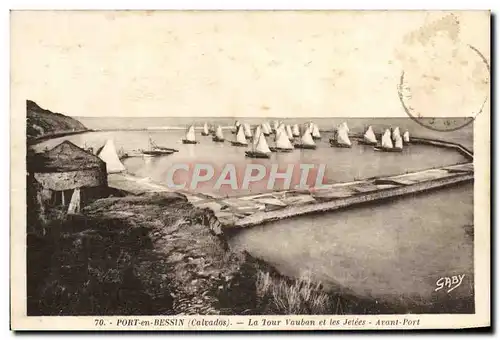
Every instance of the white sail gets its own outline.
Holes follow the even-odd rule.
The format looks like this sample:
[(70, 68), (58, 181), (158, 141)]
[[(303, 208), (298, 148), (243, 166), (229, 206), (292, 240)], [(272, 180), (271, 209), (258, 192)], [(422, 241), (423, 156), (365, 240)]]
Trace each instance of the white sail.
[(257, 145), (259, 137), (262, 132), (261, 130), (261, 126), (257, 126), (254, 131), (253, 138), (252, 137), (253, 146), (255, 147)]
[(286, 128), (284, 123), (282, 122), (278, 125), (278, 129), (286, 132)]
[(276, 147), (282, 149), (294, 149), (294, 147), (291, 143), (285, 130), (279, 129), (278, 130), (278, 134), (276, 142)]
[(293, 139), (294, 138), (293, 135), (290, 125), (286, 125), (285, 129), (287, 134), (287, 136), (289, 139)]
[(397, 136), (394, 143), (394, 148), (401, 149), (403, 148), (403, 141), (401, 136)]
[(69, 205), (68, 210), (68, 214), (72, 214), (79, 213), (80, 211), (80, 202), (81, 198), (80, 193), (80, 188), (77, 188), (73, 191), (72, 196)]
[(264, 134), (261, 133), (259, 137), (258, 142), (255, 148), (255, 151), (263, 153), (269, 153), (272, 151), (270, 150), (265, 137)]
[(276, 131), (277, 130), (279, 125), (278, 122), (279, 121), (274, 120), (276, 121), (273, 121), (272, 127), (272, 131)]
[(338, 131), (336, 139), (337, 143), (343, 145), (351, 145), (351, 142), (348, 135), (348, 131), (347, 128), (344, 127), (339, 130)]
[(272, 129), (270, 124), (268, 123), (270, 122), (266, 122), (266, 125), (267, 133), (272, 133)]
[(101, 149), (98, 153), (97, 156), (103, 160), (106, 164), (107, 172), (110, 173), (116, 173), (121, 172), (125, 170), (125, 166), (121, 162), (117, 154), (115, 146), (113, 140), (109, 139), (106, 143)]
[(307, 128), (301, 138), (301, 143), (304, 145), (315, 145), (315, 143), (312, 137), (309, 129)]
[[(217, 127), (215, 136), (220, 139), (224, 139), (224, 138), (221, 126), (220, 125), (218, 126)], [(239, 130), (241, 130), (240, 128)]]
[(207, 123), (204, 123), (203, 130), (204, 134), (209, 134), (208, 126)]
[(316, 124), (312, 123), (312, 137), (319, 138), (321, 137), (318, 126)]
[(244, 136), (248, 138), (252, 137), (252, 134), (250, 126), (248, 123), (244, 123), (246, 124), (243, 124), (244, 132)]
[(191, 141), (195, 141), (196, 139), (194, 126), (192, 124), (188, 129), (185, 136), (185, 140)]
[(287, 136), (287, 134), (285, 126), (283, 123), (281, 123), (276, 130), (276, 134), (283, 133)]
[(381, 145), (383, 148), (387, 148), (391, 149), (393, 148), (393, 144), (391, 138), (391, 134), (389, 130), (387, 128), (383, 135), (381, 141)]
[(246, 145), (248, 144), (246, 138), (245, 134), (242, 127), (240, 127), (236, 135), (236, 142)]
[(399, 127), (397, 127), (393, 130), (392, 135), (392, 139), (395, 140), (396, 140), (397, 137), (401, 137)]
[(349, 127), (348, 127), (346, 122), (344, 122), (340, 125), (343, 126), (341, 127), (345, 129), (348, 134), (350, 130), (349, 131)]
[(299, 129), (298, 124), (294, 124), (292, 128), (292, 133), (294, 137), (296, 137), (300, 136), (300, 132)]
[(263, 124), (262, 122), (261, 129), (264, 134), (270, 134), (271, 132), (271, 131), (267, 123), (265, 121)]
[(369, 126), (365, 133), (363, 137), (365, 142), (372, 143), (377, 143), (377, 140), (373, 130), (371, 126)]
[(237, 132), (241, 124), (238, 120), (236, 120), (234, 125), (233, 130), (235, 132)]
[(409, 132), (410, 131), (406, 130), (403, 135), (403, 140), (405, 143), (409, 143), (410, 141), (410, 137)]

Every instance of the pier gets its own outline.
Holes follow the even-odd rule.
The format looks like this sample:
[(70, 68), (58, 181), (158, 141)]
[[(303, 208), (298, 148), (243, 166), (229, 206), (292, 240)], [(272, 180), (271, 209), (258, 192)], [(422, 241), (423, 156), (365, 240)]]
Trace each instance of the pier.
[[(246, 228), (282, 219), (311, 214), (332, 211), (358, 205), (412, 195), (467, 182), (472, 182), (474, 178), (473, 155), (471, 151), (459, 144), (436, 140), (420, 138), (414, 138), (412, 142), (454, 149), (464, 155), (469, 161), (464, 163), (446, 166), (392, 176), (383, 176), (345, 183), (337, 183), (325, 186), (320, 189), (300, 190), (290, 190), (234, 197), (220, 197), (199, 193), (182, 192), (195, 207), (206, 209), (211, 212), (205, 222), (214, 232), (218, 234), (228, 229)], [(110, 187), (137, 195), (152, 192), (174, 192), (164, 185), (153, 182), (147, 178), (142, 179), (130, 174), (119, 173), (108, 175), (108, 183)]]

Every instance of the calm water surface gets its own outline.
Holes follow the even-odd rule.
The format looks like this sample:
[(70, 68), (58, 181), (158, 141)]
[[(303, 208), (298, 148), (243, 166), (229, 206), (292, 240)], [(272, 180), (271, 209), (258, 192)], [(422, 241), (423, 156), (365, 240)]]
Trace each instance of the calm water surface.
[(473, 285), (473, 240), (469, 232), (473, 223), (473, 186), (467, 184), (452, 188), (400, 199), (396, 201), (307, 217), (294, 218), (247, 229), (237, 233), (231, 240), (232, 247), (245, 250), (257, 257), (271, 263), (286, 275), (297, 277), (306, 274), (326, 284), (339, 284), (358, 295), (394, 299), (411, 297), (428, 302), (438, 295), (446, 294), (445, 290), (435, 292), (436, 282), (440, 277), (461, 274), (466, 275), (462, 285), (451, 293), (453, 297), (470, 296)]

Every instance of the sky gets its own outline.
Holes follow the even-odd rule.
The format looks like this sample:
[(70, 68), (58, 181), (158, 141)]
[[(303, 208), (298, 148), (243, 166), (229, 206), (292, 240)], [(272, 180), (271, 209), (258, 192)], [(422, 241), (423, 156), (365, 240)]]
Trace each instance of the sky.
[(289, 117), (402, 117), (407, 116), (398, 97), (398, 86), (403, 70), (405, 75), (404, 101), (418, 114), (430, 116), (460, 116), (475, 111), (489, 93), (489, 75), (483, 60), (467, 46), (472, 45), (490, 61), (489, 12), (418, 12), (280, 11), (270, 12), (206, 11), (12, 11), (11, 16), (11, 101), (22, 102), (30, 98), (46, 109), (74, 116), (121, 116), (146, 117), (207, 116), (246, 117), (250, 116)]

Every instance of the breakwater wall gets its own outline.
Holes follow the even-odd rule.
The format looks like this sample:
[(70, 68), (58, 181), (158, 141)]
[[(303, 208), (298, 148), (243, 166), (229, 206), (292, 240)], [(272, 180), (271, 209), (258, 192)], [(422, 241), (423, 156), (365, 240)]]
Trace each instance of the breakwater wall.
[(429, 145), (443, 148), (454, 149), (460, 153), (470, 161), (473, 161), (473, 152), (460, 144), (451, 142), (434, 139), (422, 138), (413, 138), (411, 143), (418, 144)]
[(384, 189), (369, 193), (361, 194), (343, 198), (337, 198), (331, 201), (305, 205), (301, 206), (289, 206), (283, 209), (269, 212), (260, 212), (240, 220), (230, 227), (237, 228), (242, 228), (249, 227), (287, 218), (316, 213), (320, 213), (332, 211), (351, 206), (378, 201), (429, 191), (435, 189), (473, 180), (473, 174), (467, 173), (465, 174), (459, 174), (455, 176), (447, 177), (425, 181), (419, 183)]

